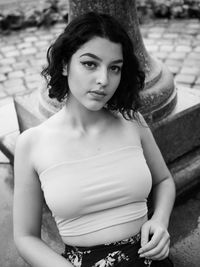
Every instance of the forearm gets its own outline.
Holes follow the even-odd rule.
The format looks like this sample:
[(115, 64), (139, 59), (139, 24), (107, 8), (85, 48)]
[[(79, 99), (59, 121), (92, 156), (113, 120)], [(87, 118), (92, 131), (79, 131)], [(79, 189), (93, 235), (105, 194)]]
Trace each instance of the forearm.
[(162, 181), (154, 187), (153, 192), (153, 204), (154, 210), (153, 214), (152, 219), (154, 219), (161, 222), (162, 223), (167, 227), (168, 227), (170, 217), (172, 209), (174, 204), (175, 198), (175, 185), (172, 177), (171, 176), (166, 179)]
[(23, 259), (33, 267), (72, 267), (73, 265), (63, 257), (54, 251), (49, 247), (39, 238), (31, 236), (25, 236), (27, 237), (22, 237), (15, 240), (16, 246), (19, 252)]

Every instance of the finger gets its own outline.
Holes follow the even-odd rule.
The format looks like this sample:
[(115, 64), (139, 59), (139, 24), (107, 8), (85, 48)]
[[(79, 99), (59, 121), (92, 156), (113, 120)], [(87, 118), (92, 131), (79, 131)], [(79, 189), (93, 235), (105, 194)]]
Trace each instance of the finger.
[(145, 246), (148, 242), (149, 240), (149, 229), (150, 229), (148, 225), (146, 224), (145, 226), (144, 224), (141, 230), (141, 247)]
[(169, 247), (166, 246), (159, 254), (153, 257), (150, 258), (153, 260), (162, 260), (168, 257), (169, 255)]
[(162, 231), (164, 230), (158, 230), (160, 231), (156, 231), (149, 242), (143, 247), (142, 248), (142, 253), (145, 253), (153, 249), (159, 244), (162, 239), (167, 240), (169, 239), (169, 235), (168, 232)]
[(167, 249), (169, 249), (170, 241), (169, 239), (165, 240), (167, 239), (162, 239), (157, 246), (153, 249), (145, 253), (143, 253), (139, 256), (143, 257), (148, 258), (154, 259), (152, 258), (159, 256), (157, 257), (161, 257), (161, 254), (166, 252)]
[(161, 237), (160, 233), (156, 232), (158, 233), (155, 233), (152, 237), (150, 241), (141, 248), (141, 253), (145, 253), (150, 250), (157, 246), (157, 245), (159, 242), (161, 238)]

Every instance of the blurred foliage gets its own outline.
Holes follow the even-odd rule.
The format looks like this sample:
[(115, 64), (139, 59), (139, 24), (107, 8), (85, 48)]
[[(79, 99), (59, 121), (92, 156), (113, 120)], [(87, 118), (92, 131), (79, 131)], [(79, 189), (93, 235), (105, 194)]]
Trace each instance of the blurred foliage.
[[(45, 0), (43, 5), (40, 5), (35, 7), (31, 7), (27, 10), (22, 6), (16, 9), (12, 10), (0, 11), (0, 32), (6, 33), (11, 31), (33, 26), (39, 27), (43, 26), (48, 27), (60, 21), (68, 21), (68, 8), (65, 1), (59, 0)], [(138, 15), (140, 23), (143, 23), (146, 19), (161, 18), (173, 19), (174, 18), (196, 18), (200, 19), (200, 0), (137, 0), (137, 5)]]
[(195, 18), (200, 19), (200, 0), (137, 0), (137, 6), (139, 18), (140, 22), (142, 22), (147, 18), (166, 18), (170, 19), (177, 18)]
[(68, 19), (68, 11), (65, 4), (64, 6), (59, 0), (46, 0), (43, 5), (41, 5), (38, 7), (31, 7), (27, 10), (26, 11), (23, 7), (12, 10), (8, 10), (1, 12), (0, 13), (0, 32), (9, 32), (11, 31), (33, 26), (39, 27), (43, 26), (45, 27), (49, 27), (54, 24), (60, 21), (67, 21)]

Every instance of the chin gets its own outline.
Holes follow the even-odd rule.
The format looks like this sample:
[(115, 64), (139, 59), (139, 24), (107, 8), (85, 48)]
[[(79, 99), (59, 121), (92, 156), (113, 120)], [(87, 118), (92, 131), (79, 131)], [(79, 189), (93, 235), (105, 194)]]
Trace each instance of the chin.
[(101, 104), (98, 105), (98, 104), (94, 105), (90, 105), (89, 107), (89, 104), (86, 108), (91, 111), (99, 111), (104, 108), (104, 104), (99, 105)]

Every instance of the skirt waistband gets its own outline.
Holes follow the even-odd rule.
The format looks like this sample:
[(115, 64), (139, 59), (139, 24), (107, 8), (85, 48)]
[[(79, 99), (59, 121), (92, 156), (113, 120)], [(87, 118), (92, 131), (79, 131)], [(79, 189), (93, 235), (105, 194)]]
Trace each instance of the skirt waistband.
[(73, 250), (82, 252), (89, 251), (93, 251), (100, 250), (104, 248), (108, 249), (113, 247), (117, 248), (116, 247), (129, 244), (134, 245), (134, 244), (138, 244), (141, 238), (141, 234), (139, 233), (133, 236), (119, 241), (107, 243), (99, 245), (91, 246), (87, 247), (79, 246), (73, 246), (65, 244), (65, 252)]

